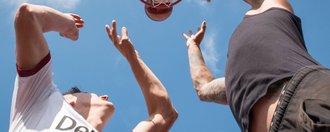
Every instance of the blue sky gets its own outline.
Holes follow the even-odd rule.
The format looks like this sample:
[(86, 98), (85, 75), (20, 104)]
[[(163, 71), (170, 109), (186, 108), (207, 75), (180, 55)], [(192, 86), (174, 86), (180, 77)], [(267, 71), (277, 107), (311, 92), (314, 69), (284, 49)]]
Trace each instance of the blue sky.
[[(18, 5), (23, 2), (47, 5), (64, 12), (72, 12), (80, 15), (85, 21), (85, 26), (80, 32), (80, 38), (76, 43), (59, 37), (57, 33), (45, 33), (52, 55), (54, 81), (62, 91), (74, 86), (79, 86), (83, 91), (94, 92), (100, 95), (107, 94), (116, 107), (116, 112), (104, 131), (130, 131), (140, 121), (148, 117), (143, 96), (127, 62), (109, 41), (104, 28), (104, 24), (110, 24), (112, 19), (116, 19), (118, 27), (126, 26), (131, 40), (145, 62), (159, 78), (167, 89), (173, 103), (180, 115), (170, 131), (175, 132), (198, 132), (202, 131), (213, 132), (227, 132), (240, 131), (232, 115), (228, 106), (221, 105), (199, 101), (192, 84), (190, 77), (186, 45), (181, 33), (186, 33), (191, 29), (195, 31), (203, 19), (207, 20), (207, 31), (202, 46), (206, 62), (215, 77), (224, 76), (228, 41), (233, 31), (249, 8), (242, 0), (214, 0), (210, 3), (206, 3), (201, 0), (184, 0), (179, 4), (175, 6), (172, 16), (164, 22), (155, 22), (148, 19), (145, 14), (143, 5), (137, 0), (105, 0), (95, 1), (69, 0), (0, 0), (0, 118), (0, 127), (3, 131), (8, 129), (12, 91), (16, 74), (15, 65), (15, 38), (13, 22), (13, 18)], [(330, 67), (330, 52), (330, 7), (330, 1), (292, 1), (295, 12), (302, 20), (306, 44), (311, 55), (326, 67)]]

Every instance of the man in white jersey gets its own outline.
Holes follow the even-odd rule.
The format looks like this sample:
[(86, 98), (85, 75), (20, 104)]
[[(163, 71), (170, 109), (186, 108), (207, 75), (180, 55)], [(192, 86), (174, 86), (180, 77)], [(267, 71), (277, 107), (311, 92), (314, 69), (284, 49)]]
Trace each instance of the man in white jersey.
[[(84, 26), (84, 22), (79, 15), (73, 14), (65, 14), (51, 8), (43, 6), (27, 4), (22, 4), (19, 8), (15, 17), (16, 45), (16, 56), (18, 76), (16, 78), (12, 102), (9, 131), (78, 131), (93, 132), (102, 131), (114, 112), (114, 107), (112, 103), (108, 101), (108, 96), (100, 96), (90, 93), (83, 93), (76, 89), (64, 95), (61, 93), (53, 82), (51, 64), (51, 57), (48, 45), (43, 35), (44, 32), (54, 31), (59, 32), (60, 36), (73, 40), (77, 40), (79, 35), (79, 29)], [(128, 61), (144, 95), (148, 109), (149, 117), (148, 119), (139, 123), (132, 131), (168, 131), (175, 121), (178, 115), (170, 100), (168, 95), (164, 87), (158, 79), (144, 63), (135, 50), (128, 38), (125, 27), (122, 31), (122, 38), (117, 35), (116, 28), (116, 22), (113, 21), (111, 29), (107, 26), (109, 36), (115, 45)], [(115, 38), (111, 36), (118, 36)]]

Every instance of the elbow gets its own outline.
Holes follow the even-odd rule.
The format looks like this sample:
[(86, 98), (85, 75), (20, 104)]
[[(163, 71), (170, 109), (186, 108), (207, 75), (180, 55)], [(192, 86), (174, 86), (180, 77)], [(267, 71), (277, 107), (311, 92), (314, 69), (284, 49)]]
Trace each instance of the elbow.
[(28, 3), (23, 3), (19, 6), (18, 10), (19, 12), (24, 11), (31, 11), (31, 5)]
[(221, 93), (218, 95), (209, 95), (205, 93), (200, 92), (202, 91), (197, 91), (198, 96), (200, 100), (200, 101), (207, 102), (213, 102), (219, 104), (227, 105), (228, 104), (227, 99), (225, 93)]
[(199, 90), (196, 91), (200, 101), (209, 102), (210, 101), (208, 97), (206, 97), (208, 96), (204, 94)]
[(179, 115), (179, 114), (175, 109), (171, 116), (171, 121), (173, 125), (177, 119)]
[(26, 3), (22, 3), (19, 7), (16, 13), (15, 20), (20, 20), (22, 18), (29, 18), (24, 16), (28, 16), (32, 14), (33, 12), (33, 10), (30, 4)]
[(171, 122), (174, 122), (172, 124), (176, 121), (179, 115), (179, 113), (174, 109), (170, 115), (169, 119), (170, 119)]
[(173, 125), (177, 119), (179, 115), (177, 111), (173, 108), (172, 111), (167, 114), (165, 118), (166, 122), (166, 126), (165, 124), (166, 128), (166, 131), (170, 131), (169, 130)]
[(172, 110), (167, 110), (166, 113), (162, 113), (161, 115), (160, 113), (150, 116), (153, 117), (152, 122), (155, 126), (154, 126), (152, 131), (157, 131), (166, 132), (170, 131), (170, 130), (177, 119), (179, 114), (178, 113), (173, 107)]
[(195, 86), (195, 90), (197, 94), (200, 101), (209, 102), (210, 101), (208, 97), (207, 93), (203, 92), (202, 87), (203, 89), (204, 84), (196, 83), (195, 82), (194, 88)]
[(15, 18), (15, 28), (23, 28), (21, 29), (27, 28), (29, 23), (34, 19), (34, 13), (32, 8), (30, 4), (26, 3), (24, 3), (20, 5), (16, 13)]

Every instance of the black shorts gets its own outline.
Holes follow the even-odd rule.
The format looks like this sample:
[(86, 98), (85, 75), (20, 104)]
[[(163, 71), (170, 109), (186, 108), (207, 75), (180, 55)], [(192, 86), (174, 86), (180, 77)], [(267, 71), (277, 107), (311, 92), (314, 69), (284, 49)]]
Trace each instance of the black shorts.
[(330, 132), (330, 70), (319, 66), (312, 66), (308, 67), (305, 67), (298, 71), (287, 84), (283, 89), (277, 106), (271, 123), (270, 132), (278, 132), (276, 131), (285, 132)]

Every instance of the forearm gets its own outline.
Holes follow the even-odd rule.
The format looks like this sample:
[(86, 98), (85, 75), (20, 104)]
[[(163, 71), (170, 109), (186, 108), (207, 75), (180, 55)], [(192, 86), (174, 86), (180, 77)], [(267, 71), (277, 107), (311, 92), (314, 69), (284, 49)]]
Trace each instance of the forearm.
[[(149, 115), (151, 119), (155, 125), (155, 127), (160, 128), (160, 130), (167, 129), (169, 129), (177, 118), (177, 113), (171, 102), (168, 94), (166, 90), (160, 81), (155, 75), (139, 57), (137, 59), (129, 60), (130, 65), (133, 72), (138, 83), (139, 84), (145, 99), (147, 106)], [(157, 117), (161, 116), (161, 118)]]
[(35, 67), (35, 65), (39, 63), (41, 59), (45, 57), (49, 52), (48, 45), (43, 35), (44, 32), (50, 31), (54, 31), (61, 32), (67, 30), (69, 26), (74, 27), (74, 23), (72, 19), (64, 14), (48, 7), (36, 5), (26, 4), (22, 4), (16, 14), (15, 19), (16, 44), (16, 57), (17, 65), (24, 70), (29, 70)]
[[(19, 9), (17, 16), (16, 14), (16, 18), (19, 17), (25, 19), (25, 21), (29, 21), (31, 22), (30, 24), (36, 25), (35, 28), (40, 28), (38, 29), (42, 32), (56, 31), (57, 32), (64, 32), (67, 28), (67, 23), (69, 23), (69, 21), (66, 15), (66, 14), (63, 13), (59, 11), (46, 6), (29, 4), (22, 4), (20, 8)], [(22, 14), (24, 16), (19, 16)], [(23, 18), (26, 17), (28, 18)], [(29, 19), (31, 20), (26, 20)]]
[(194, 87), (200, 100), (204, 101), (213, 102), (221, 104), (227, 104), (226, 94), (225, 83), (225, 78), (222, 78), (214, 79), (210, 71), (207, 67), (204, 61), (200, 47), (195, 44), (189, 44), (188, 51), (188, 53), (190, 68), (191, 77), (194, 85)]
[(190, 44), (188, 48), (188, 54), (189, 60), (190, 70), (192, 81), (196, 90), (198, 93), (202, 86), (211, 81), (215, 79), (214, 78), (211, 73), (209, 69), (207, 67), (204, 61), (200, 47), (195, 44)]

